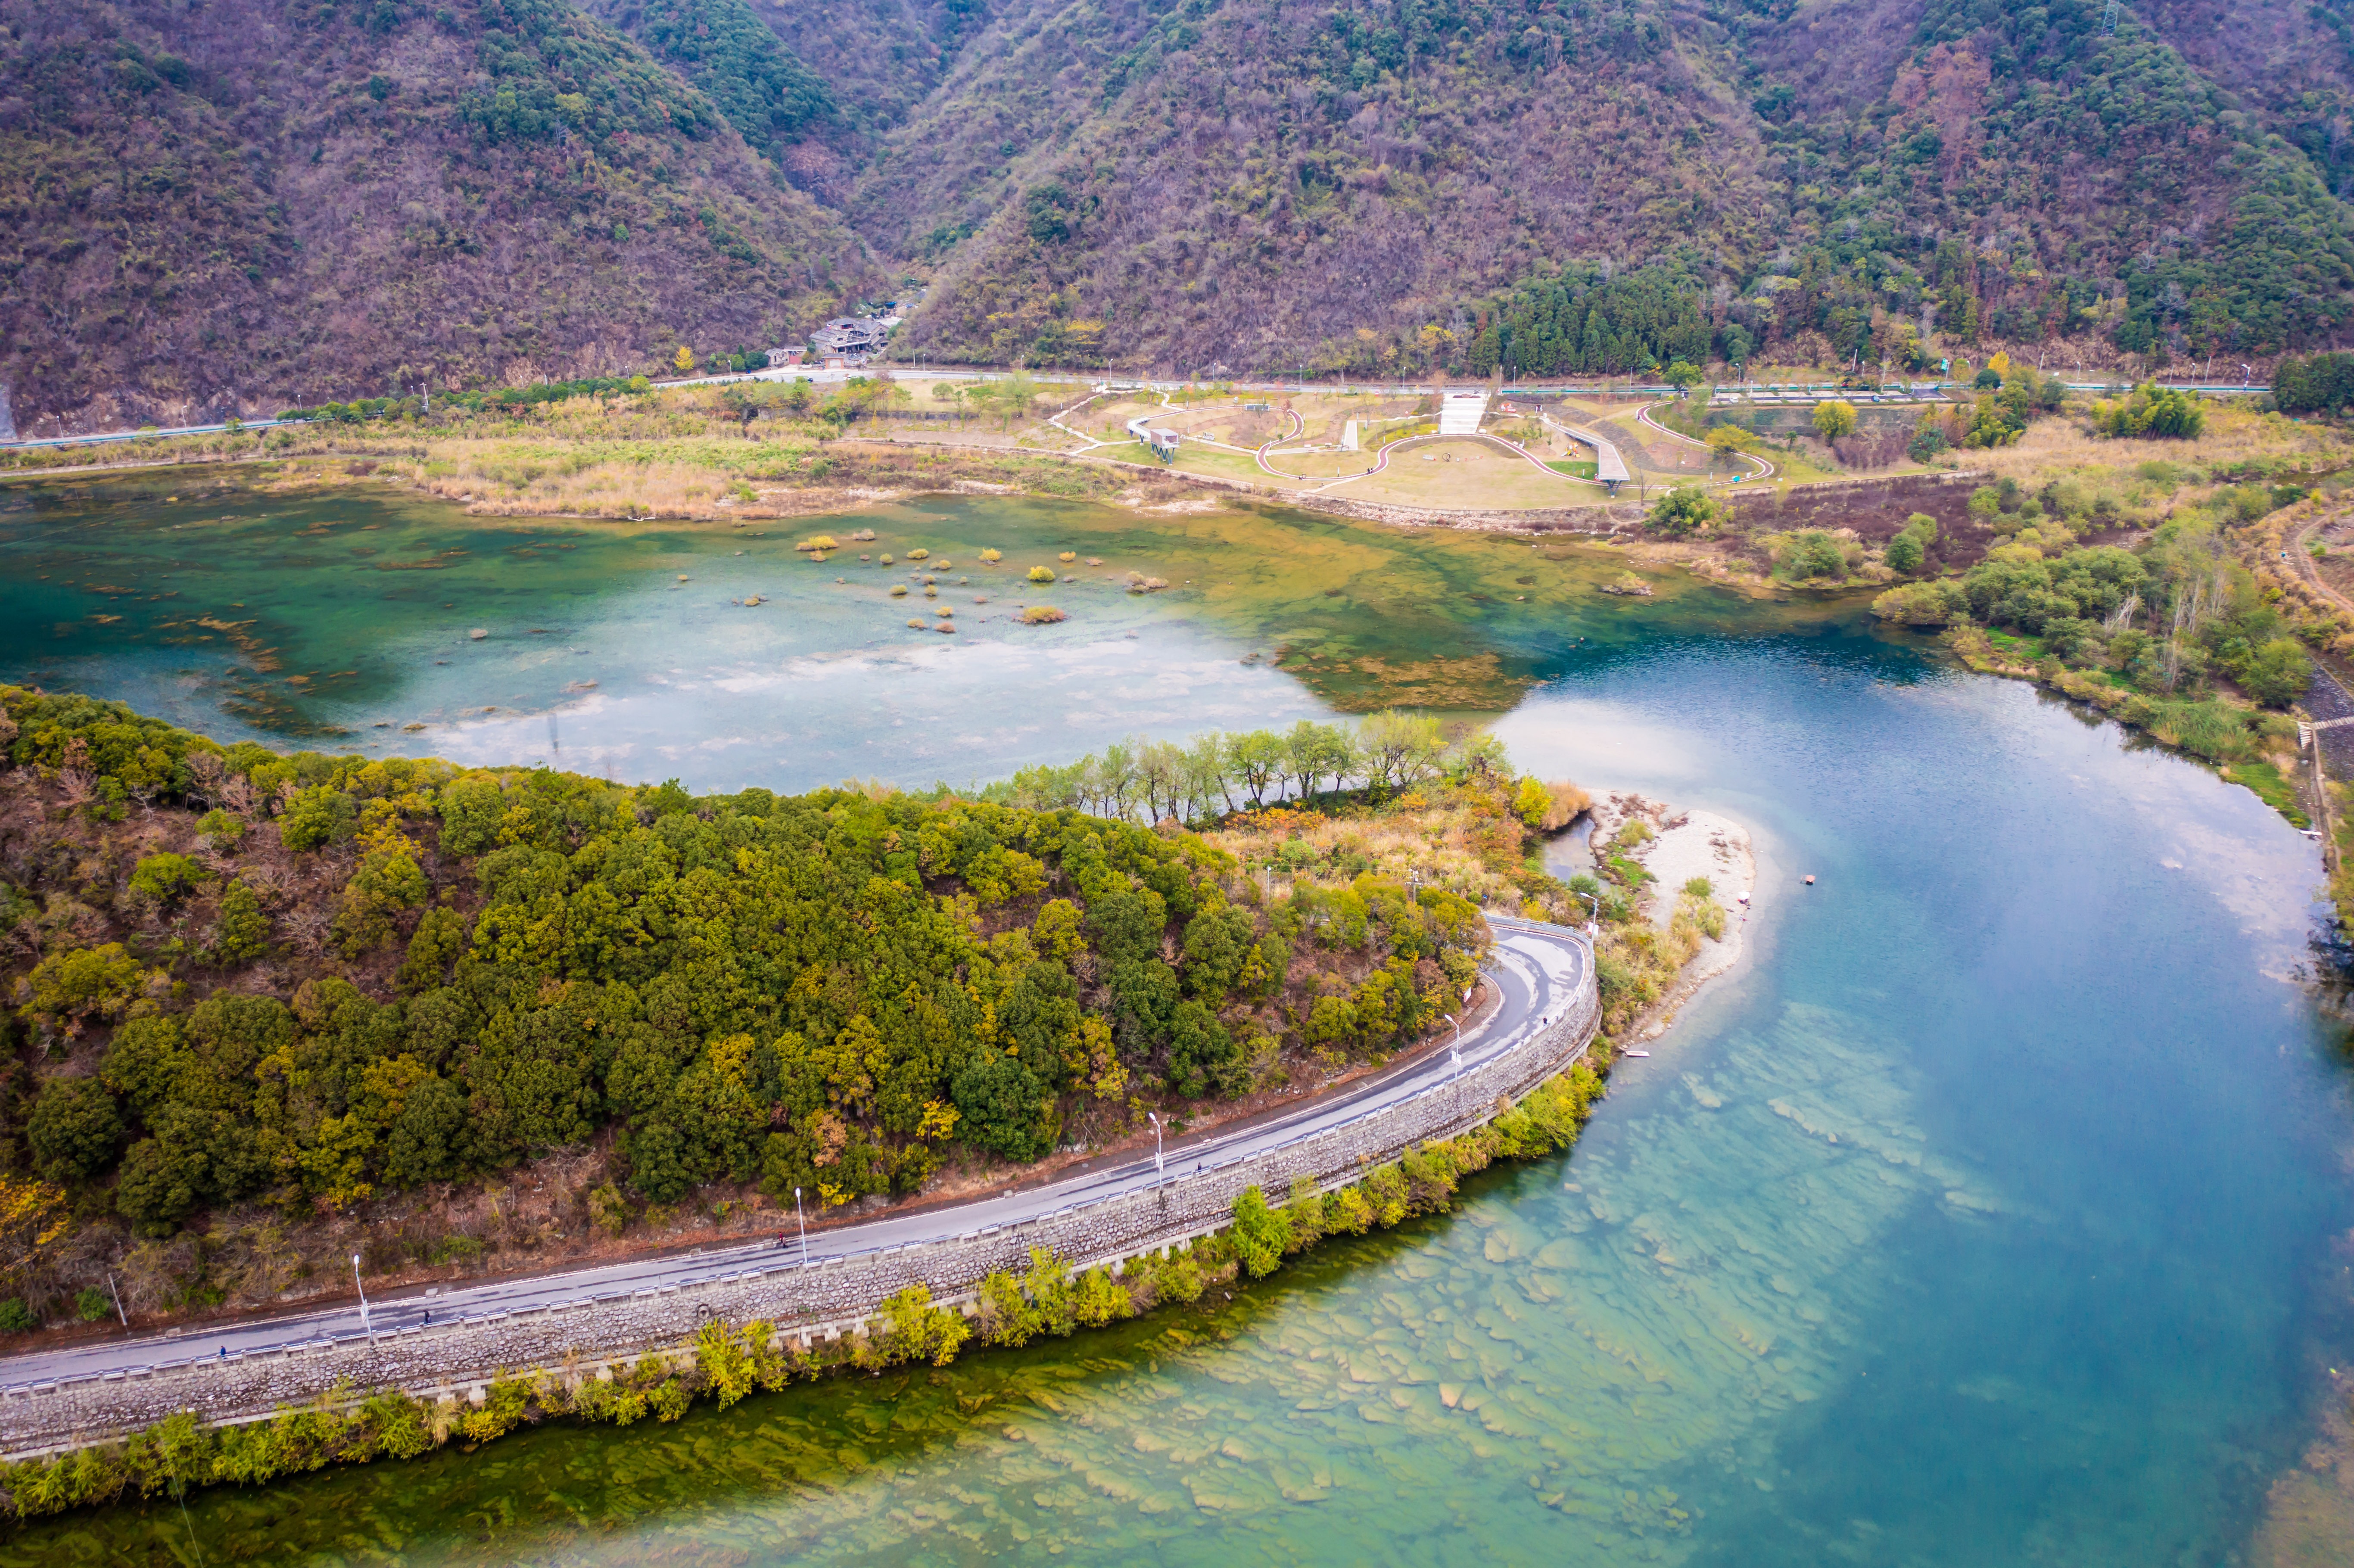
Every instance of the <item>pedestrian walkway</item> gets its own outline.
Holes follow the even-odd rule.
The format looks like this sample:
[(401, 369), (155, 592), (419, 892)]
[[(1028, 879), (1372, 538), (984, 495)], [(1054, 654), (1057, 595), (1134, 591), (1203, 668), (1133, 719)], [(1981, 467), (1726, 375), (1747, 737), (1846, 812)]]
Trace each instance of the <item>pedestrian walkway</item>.
[(1437, 433), (1442, 436), (1470, 436), (1479, 434), (1490, 399), (1486, 392), (1448, 392), (1442, 397)]
[(1606, 486), (1608, 493), (1615, 496), (1619, 487), (1632, 478), (1622, 455), (1608, 438), (1591, 429), (1564, 423), (1544, 417), (1544, 423), (1594, 448), (1596, 459), (1596, 480)]

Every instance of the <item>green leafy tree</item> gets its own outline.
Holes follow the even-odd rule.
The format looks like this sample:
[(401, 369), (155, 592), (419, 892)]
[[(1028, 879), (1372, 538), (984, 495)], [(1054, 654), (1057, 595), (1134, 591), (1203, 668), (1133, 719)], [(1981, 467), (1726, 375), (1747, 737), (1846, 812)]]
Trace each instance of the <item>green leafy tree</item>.
[(1968, 615), (1968, 601), (1960, 585), (1948, 581), (1933, 581), (1909, 584), (1885, 591), (1874, 599), (1872, 609), (1874, 616), (1902, 625), (1918, 628), (1943, 627)]
[(350, 835), (357, 821), (357, 808), (351, 797), (332, 786), (323, 785), (299, 790), (288, 801), (278, 821), (281, 842), (290, 851), (309, 851)]
[(1742, 426), (1732, 424), (1721, 424), (1709, 429), (1705, 440), (1712, 454), (1722, 458), (1754, 450), (1764, 442), (1757, 435)]
[(1806, 529), (1788, 536), (1777, 553), (1776, 570), (1794, 582), (1826, 577), (1843, 577), (1847, 572), (1847, 560), (1840, 541), (1824, 530)]
[(1239, 1259), (1253, 1278), (1263, 1277), (1273, 1272), (1290, 1247), (1292, 1239), (1292, 1222), (1288, 1213), (1269, 1207), (1262, 1189), (1254, 1183), (1238, 1195), (1233, 1206), (1233, 1236)]
[(1175, 1007), (1169, 1028), (1169, 1081), (1175, 1093), (1191, 1099), (1213, 1091), (1231, 1097), (1249, 1086), (1240, 1051), (1230, 1033), (1201, 1001), (1187, 1001)]
[(211, 880), (211, 874), (203, 864), (185, 855), (165, 852), (144, 856), (137, 863), (130, 885), (133, 891), (161, 903), (171, 901)]
[(1652, 505), (1646, 518), (1647, 530), (1664, 537), (1683, 539), (1711, 524), (1719, 515), (1718, 503), (1698, 486), (1676, 486)]
[(1516, 788), (1513, 802), (1514, 811), (1526, 825), (1533, 828), (1542, 824), (1552, 807), (1552, 797), (1542, 782), (1532, 776), (1522, 779)]
[(1022, 1062), (1009, 1055), (986, 1052), (977, 1054), (953, 1081), (952, 1095), (969, 1137), (982, 1147), (1018, 1161), (1034, 1159), (1045, 1150), (1044, 1121), (1049, 1099), (1044, 1086)]
[(1938, 525), (1935, 518), (1927, 514), (1915, 513), (1909, 517), (1905, 525), (1891, 541), (1884, 553), (1885, 563), (1894, 570), (1908, 574), (1918, 571), (1922, 567), (1927, 549), (1938, 538)]
[(123, 1129), (116, 1098), (102, 1082), (91, 1076), (52, 1080), (42, 1088), (27, 1126), (27, 1138), (37, 1169), (46, 1180), (62, 1184), (79, 1181), (99, 1174), (111, 1164)]
[(240, 879), (230, 882), (223, 893), (212, 950), (217, 959), (223, 963), (239, 963), (258, 959), (266, 952), (270, 930), (270, 919), (262, 908), (257, 893)]
[(30, 997), (24, 1012), (33, 1019), (61, 1024), (73, 1033), (87, 1020), (117, 1018), (129, 1009), (146, 982), (149, 974), (121, 943), (107, 943), (93, 948), (72, 949), (48, 956), (36, 965), (27, 981)]
[(2159, 439), (2192, 439), (2203, 433), (2205, 419), (2198, 395), (2186, 389), (2160, 388), (2146, 382), (2123, 398), (2094, 404), (2093, 425), (2102, 435), (2113, 438)]
[(2264, 642), (2246, 662), (2238, 682), (2252, 698), (2266, 707), (2285, 708), (2303, 697), (2313, 681), (2313, 662), (2301, 645), (2290, 638), (2278, 638)]

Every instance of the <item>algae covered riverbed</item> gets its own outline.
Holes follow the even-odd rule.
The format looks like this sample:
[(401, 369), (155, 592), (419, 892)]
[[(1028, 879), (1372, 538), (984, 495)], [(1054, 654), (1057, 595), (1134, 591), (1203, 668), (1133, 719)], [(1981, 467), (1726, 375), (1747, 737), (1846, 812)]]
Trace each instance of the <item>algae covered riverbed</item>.
[[(480, 1449), (352, 1470), (40, 1523), (0, 1542), (0, 1562), (964, 1562), (1013, 1554), (1081, 1562), (2134, 1563), (2247, 1560), (2274, 1481), (2297, 1466), (2342, 1344), (2349, 1115), (2341, 1038), (2293, 979), (2306, 957), (2312, 850), (2253, 797), (2012, 684), (1960, 673), (1837, 609), (1744, 605), (1693, 588), (1629, 603), (1580, 586), (1590, 567), (1500, 540), (1426, 539), (1253, 514), (1185, 520), (981, 500), (928, 505), (944, 552), (997, 543), (1012, 567), (1051, 545), (1172, 580), (1168, 594), (1076, 588), (1044, 639), (917, 638), (824, 597), (836, 571), (784, 559), (690, 606), (663, 579), (702, 583), (760, 541), (630, 533), (543, 561), (442, 569), (432, 602), (396, 615), (343, 567), (236, 567), (289, 673), (362, 667), (346, 687), (281, 699), (328, 740), (520, 760), (602, 747), (621, 774), (788, 788), (852, 773), (986, 778), (1139, 728), (1173, 734), (1354, 704), (1392, 668), (1492, 659), (1447, 707), (1489, 709), (1522, 766), (1723, 812), (1755, 832), (1762, 876), (1746, 961), (1630, 1064), (1572, 1156), (1479, 1178), (1452, 1216), (1317, 1251), (1230, 1300), (957, 1365), (801, 1387), (665, 1425), (529, 1431)], [(152, 527), (146, 503), (81, 499), (0, 517), (13, 612), (0, 667), (123, 697), (217, 734), (242, 733), (227, 650), (176, 643), (60, 573), (114, 506), (118, 550)], [(604, 674), (528, 662), (524, 641), (458, 645), (514, 582), (563, 605)], [(190, 545), (138, 556), (189, 597), (228, 552)], [(399, 524), (454, 549), (472, 524), (442, 514)], [(652, 537), (669, 553), (637, 580), (612, 565)], [(800, 738), (736, 742), (745, 715)], [(663, 669), (678, 685), (616, 690)]]
[[(1484, 535), (1387, 530), (1288, 513), (1244, 509), (1142, 514), (1070, 502), (935, 497), (829, 523), (659, 526), (485, 518), (388, 490), (260, 492), (196, 476), (141, 476), (0, 491), (0, 676), (111, 694), (207, 733), (334, 749), (440, 755), (465, 761), (545, 761), (630, 778), (679, 775), (693, 788), (799, 788), (875, 773), (901, 782), (996, 777), (1030, 762), (1066, 760), (1130, 732), (1177, 734), (1393, 705), (1491, 714), (1511, 707), (1566, 646), (1595, 657), (1666, 628), (1721, 625), (1744, 609), (1735, 595), (1701, 587), (1653, 601), (1597, 594), (1624, 567), (1606, 553)], [(823, 532), (844, 541), (820, 564), (794, 546)], [(1059, 625), (1017, 625), (1023, 604), (1063, 610)]]

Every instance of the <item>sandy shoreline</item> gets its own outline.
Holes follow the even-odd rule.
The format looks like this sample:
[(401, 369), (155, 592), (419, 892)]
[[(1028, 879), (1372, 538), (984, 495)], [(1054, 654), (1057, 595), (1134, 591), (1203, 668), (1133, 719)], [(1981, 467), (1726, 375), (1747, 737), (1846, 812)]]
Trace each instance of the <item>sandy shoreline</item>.
[(1676, 984), (1629, 1032), (1628, 1040), (1649, 1042), (1662, 1034), (1683, 1005), (1710, 980), (1731, 970), (1742, 957), (1756, 877), (1755, 852), (1747, 828), (1731, 819), (1705, 810), (1675, 809), (1631, 791), (1598, 791), (1591, 810), (1594, 842), (1602, 842), (1616, 835), (1626, 821), (1638, 815), (1650, 823), (1654, 836), (1628, 855), (1656, 879), (1643, 889), (1644, 910), (1661, 930), (1670, 924), (1681, 888), (1695, 876), (1707, 878), (1714, 898), (1727, 912), (1723, 938), (1702, 938), (1700, 951), (1679, 975)]

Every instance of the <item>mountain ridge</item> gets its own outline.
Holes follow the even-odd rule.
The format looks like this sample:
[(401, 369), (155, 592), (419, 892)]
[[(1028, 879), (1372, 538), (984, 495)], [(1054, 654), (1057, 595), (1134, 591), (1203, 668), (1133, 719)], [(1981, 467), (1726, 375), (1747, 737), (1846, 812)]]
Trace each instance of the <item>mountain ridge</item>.
[(675, 357), (768, 347), (906, 279), (932, 284), (900, 346), (936, 360), (1207, 374), (1456, 375), (1536, 365), (1507, 330), (1529, 291), (1644, 270), (1705, 322), (1707, 356), (1928, 368), (2009, 345), (2088, 368), (2248, 362), (2346, 342), (2354, 331), (2354, 226), (2337, 194), (2354, 170), (2354, 0), (2162, 0), (2110, 13), (2104, 0), (2009, 8), (1977, 0), (1343, 0), (1308, 8), (1257, 0), (463, 0), (429, 11), (399, 0), (265, 0), (257, 9), (0, 0), (1, 388), (28, 431), (239, 411), (387, 391), (650, 370)]

